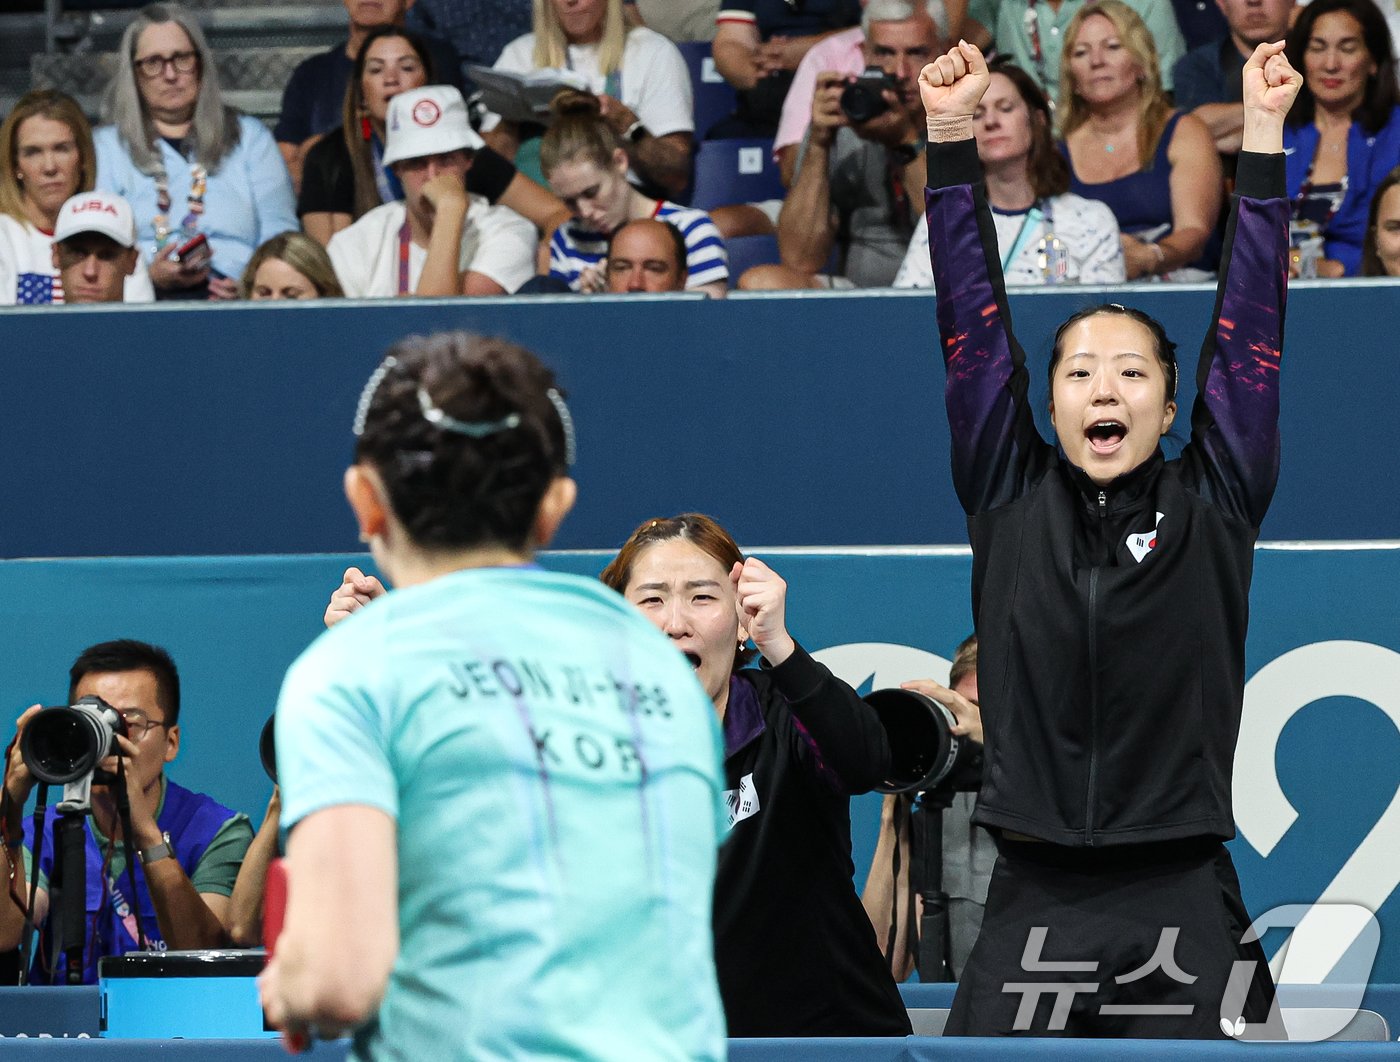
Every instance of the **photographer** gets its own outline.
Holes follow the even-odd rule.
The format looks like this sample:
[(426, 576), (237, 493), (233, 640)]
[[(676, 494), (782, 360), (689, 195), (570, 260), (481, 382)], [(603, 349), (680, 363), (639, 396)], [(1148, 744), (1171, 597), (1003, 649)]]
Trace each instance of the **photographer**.
[[(751, 290), (838, 287), (884, 287), (893, 281), (918, 218), (923, 177), (924, 121), (917, 85), (918, 70), (939, 51), (939, 33), (924, 4), (898, 0), (870, 0), (862, 19), (866, 73), (854, 79), (831, 71), (819, 76), (812, 106), (812, 119), (797, 166), (797, 174), (778, 219), (778, 236), (782, 265), (758, 266), (743, 275), (740, 287)], [(839, 275), (820, 274), (840, 237)]]
[[(910, 802), (914, 794), (897, 794), (884, 797), (879, 837), (861, 899), (875, 929), (881, 948), (894, 951), (889, 965), (896, 981), (904, 981), (914, 969), (920, 941), (919, 931), (924, 911), (921, 890), (927, 883), (911, 879), (910, 819), (906, 808), (901, 815), (897, 810), (899, 801)], [(942, 890), (947, 896), (947, 958), (951, 977), (956, 980), (979, 933), (996, 849), (988, 832), (970, 821), (977, 802), (975, 791), (952, 792), (949, 806), (942, 810)], [(903, 688), (917, 691), (945, 705), (958, 720), (951, 733), (980, 745), (983, 741), (977, 677), (978, 639), (974, 633), (956, 647), (946, 687), (927, 679), (902, 683)], [(895, 931), (891, 949), (889, 939), (891, 927)], [(896, 844), (900, 852), (897, 865), (895, 859)], [(937, 812), (926, 807), (920, 814)]]
[[(175, 665), (165, 650), (137, 641), (119, 639), (85, 649), (70, 669), (69, 704), (87, 696), (99, 697), (122, 715), (128, 733), (117, 737), (130, 807), (131, 845), (138, 861), (135, 867), (136, 896), (132, 898), (122, 841), (123, 827), (112, 790), (106, 784), (93, 785), (85, 842), (86, 871), (85, 924), (95, 936), (85, 949), (84, 983), (97, 982), (97, 959), (137, 949), (139, 939), (131, 908), (138, 907), (148, 946), (154, 950), (211, 948), (227, 942), (222, 922), (237, 871), (253, 834), (247, 817), (165, 779), (164, 768), (180, 751), (179, 680)], [(44, 709), (35, 704), (21, 715), (6, 767), (3, 827), (5, 869), (10, 885), (0, 897), (0, 951), (19, 947), (24, 916), (14, 897), (27, 896), (33, 842), (32, 819), (21, 814), (37, 782), (20, 751), (24, 731)], [(53, 827), (59, 795), (51, 792), (33, 911), (35, 924), (44, 930), (49, 907), (49, 879), (54, 867)], [(42, 933), (30, 979), (65, 983), (65, 963), (48, 970), (45, 960), (48, 933)], [(115, 773), (117, 756), (99, 762), (98, 770)]]

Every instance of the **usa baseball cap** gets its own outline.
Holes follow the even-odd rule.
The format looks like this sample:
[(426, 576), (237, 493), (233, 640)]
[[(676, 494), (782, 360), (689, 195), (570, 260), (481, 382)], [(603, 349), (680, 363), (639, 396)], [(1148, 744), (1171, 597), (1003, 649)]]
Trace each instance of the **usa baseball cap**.
[(486, 144), (469, 124), (465, 102), (459, 90), (452, 86), (432, 85), (397, 94), (390, 100), (386, 123), (386, 142), (383, 164), (459, 150), (479, 151)]
[(83, 233), (99, 233), (108, 237), (123, 247), (131, 248), (137, 244), (132, 208), (123, 197), (104, 192), (94, 191), (80, 193), (68, 199), (61, 207), (54, 230), (54, 241), (59, 242)]

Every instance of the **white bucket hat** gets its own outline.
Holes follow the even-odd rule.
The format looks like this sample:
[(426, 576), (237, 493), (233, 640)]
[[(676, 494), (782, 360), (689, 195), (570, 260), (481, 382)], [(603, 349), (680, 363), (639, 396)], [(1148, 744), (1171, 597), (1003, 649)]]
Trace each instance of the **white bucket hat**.
[(402, 160), (440, 154), (462, 149), (476, 151), (485, 146), (484, 141), (472, 128), (468, 120), (465, 102), (459, 90), (452, 86), (432, 85), (400, 93), (390, 100), (386, 122), (387, 129), (383, 165), (388, 165)]
[(132, 208), (124, 198), (106, 192), (94, 191), (81, 193), (70, 198), (62, 205), (55, 226), (53, 241), (60, 242), (78, 234), (93, 232), (105, 235), (123, 247), (130, 248), (137, 244)]

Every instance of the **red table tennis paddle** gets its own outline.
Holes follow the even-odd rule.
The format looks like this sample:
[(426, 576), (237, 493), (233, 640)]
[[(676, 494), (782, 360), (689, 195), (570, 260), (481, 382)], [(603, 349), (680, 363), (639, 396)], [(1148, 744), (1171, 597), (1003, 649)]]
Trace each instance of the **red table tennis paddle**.
[[(281, 933), (285, 918), (288, 893), (288, 878), (285, 861), (280, 858), (272, 860), (268, 868), (264, 889), (263, 935), (268, 961), (273, 959), (277, 939)], [(310, 1035), (304, 1031), (284, 1031), (282, 1035), (282, 1043), (289, 1053), (299, 1054), (308, 1050), (310, 1046)]]

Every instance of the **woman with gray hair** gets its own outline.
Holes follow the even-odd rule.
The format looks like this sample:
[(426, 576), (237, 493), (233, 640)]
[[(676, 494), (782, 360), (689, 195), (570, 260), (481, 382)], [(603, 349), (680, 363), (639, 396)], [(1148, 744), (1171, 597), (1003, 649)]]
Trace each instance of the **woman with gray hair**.
[(239, 278), (255, 248), (273, 235), (298, 228), (291, 180), (271, 134), (257, 121), (224, 104), (212, 55), (198, 23), (184, 7), (171, 3), (144, 7), (127, 29), (121, 41), (118, 70), (107, 90), (102, 111), (108, 123), (94, 131), (99, 187), (122, 195), (132, 204), (142, 247), (153, 257), (150, 272), (159, 298), (237, 298)]

